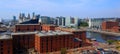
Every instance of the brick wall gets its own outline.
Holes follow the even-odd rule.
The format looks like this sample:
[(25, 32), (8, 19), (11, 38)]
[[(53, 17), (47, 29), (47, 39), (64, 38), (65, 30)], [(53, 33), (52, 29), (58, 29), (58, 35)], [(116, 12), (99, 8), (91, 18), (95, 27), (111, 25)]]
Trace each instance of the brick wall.
[(0, 54), (13, 54), (13, 50), (12, 39), (0, 39)]
[[(83, 40), (84, 43), (84, 41), (83, 35), (86, 35), (83, 33), (82, 35), (82, 33), (79, 35), (70, 34), (66, 35), (60, 35), (48, 36), (44, 36), (36, 35), (35, 40), (35, 49), (40, 53), (50, 52), (59, 51), (61, 50), (61, 48), (71, 49), (81, 47), (82, 45), (81, 46), (82, 42), (79, 41), (75, 42), (77, 41), (74, 41), (74, 38), (81, 38), (79, 39)], [(84, 44), (83, 43), (83, 45), (84, 45)], [(83, 38), (83, 39), (82, 39), (82, 38)]]
[(31, 35), (27, 34), (25, 35), (13, 35), (13, 43), (14, 49), (22, 49), (20, 48), (25, 49), (34, 48), (35, 44), (34, 46), (35, 42), (35, 36), (34, 38), (35, 34), (29, 34)]
[(102, 25), (102, 30), (107, 31), (115, 32), (119, 32), (119, 25), (118, 27), (119, 23), (118, 22), (106, 21), (108, 22), (103, 22)]
[(16, 25), (14, 31), (14, 32), (18, 32), (21, 31), (19, 32), (31, 31), (41, 31), (42, 29), (41, 25), (37, 24), (33, 24), (29, 25), (25, 24), (27, 25)]
[(42, 30), (47, 31), (51, 30), (54, 31), (57, 26), (53, 25), (42, 25)]

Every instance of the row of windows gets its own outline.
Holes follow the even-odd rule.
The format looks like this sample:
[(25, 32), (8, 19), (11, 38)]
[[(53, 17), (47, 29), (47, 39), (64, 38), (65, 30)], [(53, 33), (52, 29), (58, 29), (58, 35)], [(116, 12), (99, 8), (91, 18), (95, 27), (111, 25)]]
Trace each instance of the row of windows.
[[(4, 52), (0, 51), (0, 54), (4, 54)], [(7, 53), (10, 54), (10, 51), (8, 49)]]
[[(45, 50), (48, 51), (49, 49), (48, 48), (50, 47), (48, 45), (50, 44), (51, 51), (53, 50), (54, 51), (54, 50), (57, 50), (57, 48), (55, 49), (54, 48), (52, 44), (53, 44), (51, 40), (51, 43), (48, 44), (48, 40), (46, 40), (46, 43), (43, 43), (43, 42), (41, 43), (41, 49), (43, 53), (43, 50)], [(65, 42), (65, 40), (62, 42), (60, 40), (59, 45), (60, 45), (60, 49), (61, 47), (66, 47), (67, 46), (67, 49), (69, 49), (69, 48), (74, 48), (74, 46), (73, 45), (74, 43), (72, 43), (71, 41)], [(76, 46), (75, 47), (80, 47), (80, 45)], [(46, 49), (44, 47), (46, 47)], [(58, 42), (56, 41), (56, 42)], [(44, 44), (46, 44), (44, 45)], [(64, 42), (64, 43), (63, 42)], [(57, 43), (56, 43), (57, 44)], [(61, 45), (62, 44), (62, 45)]]

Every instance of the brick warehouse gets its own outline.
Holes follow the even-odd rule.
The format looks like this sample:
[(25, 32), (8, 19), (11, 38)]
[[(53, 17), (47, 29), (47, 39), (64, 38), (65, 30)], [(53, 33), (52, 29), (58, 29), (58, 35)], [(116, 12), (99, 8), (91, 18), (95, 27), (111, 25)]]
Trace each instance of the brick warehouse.
[(13, 41), (11, 36), (9, 35), (2, 35), (4, 36), (0, 36), (0, 54), (13, 54), (13, 46), (12, 41)]
[(36, 33), (35, 40), (35, 48), (39, 53), (52, 52), (61, 50), (61, 48), (71, 49), (75, 48), (82, 47), (84, 40), (79, 39), (80, 37), (84, 35), (84, 33), (82, 34), (81, 32), (81, 35), (79, 37), (74, 35), (73, 33), (61, 31), (50, 31), (48, 32), (41, 32), (37, 34)]
[[(16, 32), (15, 32), (11, 34), (12, 38), (13, 45), (11, 46), (15, 46), (11, 48), (13, 48), (13, 51), (10, 52), (15, 52), (12, 54), (14, 54), (18, 51), (16, 50), (20, 51), (18, 50), (27, 50), (33, 48), (35, 48), (36, 51), (40, 53), (53, 52), (62, 50), (60, 49), (62, 48), (71, 49), (80, 47), (85, 46), (91, 45), (90, 44), (86, 42), (86, 35), (85, 33), (87, 32), (83, 31), (75, 31), (75, 30), (71, 32), (72, 31), (65, 31), (65, 30), (63, 31), (55, 29), (57, 27), (52, 26), (54, 28), (50, 29), (45, 29), (45, 31), (41, 31), (43, 27), (47, 28), (51, 28), (51, 26), (46, 26), (47, 25), (43, 26), (45, 25), (39, 25), (40, 30), (35, 30), (33, 29), (37, 27), (34, 27), (34, 24), (29, 24), (30, 29), (32, 28), (32, 30), (27, 30), (29, 31), (26, 30), (28, 29), (24, 30), (25, 29), (24, 27), (28, 25), (26, 24), (21, 24), (21, 25), (20, 27), (20, 23), (18, 27), (18, 24), (16, 27), (21, 29), (19, 30), (20, 29), (16, 30), (16, 28), (15, 28)], [(37, 25), (36, 23), (35, 25)]]
[(19, 30), (19, 32), (32, 31), (41, 31), (42, 29), (42, 28), (41, 24), (19, 24), (15, 25), (15, 27), (14, 32), (18, 32)]
[(102, 23), (102, 30), (107, 31), (116, 32), (120, 32), (120, 30), (119, 23), (117, 22), (110, 21), (106, 21)]
[(54, 31), (57, 26), (53, 25), (42, 25), (42, 30), (47, 31), (51, 30)]
[(36, 32), (16, 32), (18, 33), (13, 33), (11, 34), (13, 38), (12, 37), (13, 41), (13, 47), (14, 45), (13, 49), (15, 54), (17, 51), (20, 51), (16, 49), (25, 50), (32, 48), (34, 48), (35, 44), (34, 46), (35, 42), (35, 37), (34, 37)]

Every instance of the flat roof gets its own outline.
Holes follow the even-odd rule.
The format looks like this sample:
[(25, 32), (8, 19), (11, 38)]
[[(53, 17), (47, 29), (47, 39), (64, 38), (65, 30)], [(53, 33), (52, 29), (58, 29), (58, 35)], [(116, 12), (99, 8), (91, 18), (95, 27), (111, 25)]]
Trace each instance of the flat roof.
[(18, 25), (41, 25), (39, 24), (15, 24)]
[(29, 32), (21, 32), (11, 33), (11, 35), (23, 35), (27, 34), (25, 35), (32, 34), (38, 34), (40, 36), (50, 36), (59, 35), (63, 35), (72, 34), (74, 33), (62, 31), (58, 30), (54, 31), (41, 31)]
[(10, 35), (0, 35), (0, 39), (11, 39), (13, 37)]
[(73, 33), (62, 31), (52, 31), (44, 32), (46, 31), (42, 31), (37, 34), (41, 36), (39, 37), (44, 36), (51, 36), (58, 35), (62, 35), (73, 34)]
[(11, 35), (18, 35), (29, 34), (36, 34), (38, 32), (34, 31), (36, 32), (19, 32), (11, 33)]
[(58, 27), (56, 28), (60, 28), (62, 30), (72, 32), (82, 32), (86, 30), (81, 29), (69, 28)]

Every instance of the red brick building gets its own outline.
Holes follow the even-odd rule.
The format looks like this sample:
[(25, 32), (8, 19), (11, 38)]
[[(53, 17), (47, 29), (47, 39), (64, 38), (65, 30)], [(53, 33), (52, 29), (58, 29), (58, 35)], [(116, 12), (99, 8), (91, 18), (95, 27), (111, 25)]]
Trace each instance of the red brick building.
[(42, 25), (42, 30), (47, 31), (51, 30), (54, 31), (57, 26), (53, 25)]
[[(91, 44), (86, 42), (86, 32), (84, 31), (71, 29), (61, 28), (57, 28), (56, 30), (56, 26), (50, 25), (42, 25), (42, 26), (39, 24), (18, 24), (20, 25), (16, 25), (15, 28), (15, 32), (11, 34), (12, 36), (13, 37), (9, 40), (13, 40), (10, 42), (14, 45), (10, 45), (15, 47), (10, 47), (13, 48), (9, 50), (12, 50), (9, 52), (19, 52), (16, 50), (27, 50), (33, 48), (40, 54), (41, 53), (45, 53), (49, 52), (60, 51), (61, 49), (62, 48), (71, 49), (80, 47), (85, 46), (91, 45)], [(6, 54), (6, 50), (5, 53)]]
[(120, 31), (119, 24), (118, 22), (108, 21), (106, 21), (102, 23), (102, 30), (107, 31), (115, 32), (119, 32)]
[(8, 35), (3, 35), (5, 36), (0, 36), (0, 54), (13, 54), (13, 46), (12, 41), (12, 37)]
[(48, 32), (41, 32), (37, 34), (36, 33), (35, 40), (35, 49), (40, 53), (38, 54), (43, 53), (50, 52), (59, 51), (63, 48), (70, 49), (81, 47), (84, 45), (84, 40), (82, 40), (82, 36), (86, 35), (85, 34), (85, 33), (81, 31), (81, 35), (74, 35), (73, 33), (61, 31), (52, 31)]
[(42, 28), (41, 24), (19, 24), (15, 25), (14, 33), (15, 32), (21, 32), (34, 31), (41, 31), (42, 29)]
[[(54, 29), (59, 30), (69, 32), (73, 33), (75, 37), (76, 37), (83, 40), (85, 44), (86, 40), (86, 31), (82, 30), (77, 30), (79, 29), (75, 30), (77, 29), (67, 28), (57, 27)], [(81, 37), (81, 35), (82, 35), (82, 36)]]
[(14, 48), (13, 46), (14, 50), (21, 49), (25, 49), (26, 50), (27, 49), (34, 48), (35, 44), (35, 36), (36, 32), (16, 32), (18, 33), (13, 33), (11, 34), (13, 38), (13, 44)]

